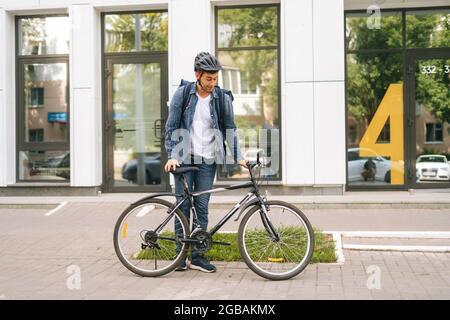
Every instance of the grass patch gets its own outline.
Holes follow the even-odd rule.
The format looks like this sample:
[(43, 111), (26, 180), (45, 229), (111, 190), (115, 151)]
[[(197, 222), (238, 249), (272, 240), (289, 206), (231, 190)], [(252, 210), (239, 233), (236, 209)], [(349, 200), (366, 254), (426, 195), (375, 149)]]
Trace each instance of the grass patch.
[[(213, 245), (210, 251), (209, 250), (206, 254), (207, 259), (214, 261), (243, 261), (238, 248), (237, 233), (216, 233), (213, 237), (214, 241), (226, 242), (231, 244), (230, 246), (218, 245)], [(315, 228), (315, 245), (314, 252), (311, 263), (332, 263), (338, 261), (335, 255), (333, 237), (329, 234), (325, 234)], [(154, 250), (150, 249), (144, 249), (146, 250), (141, 250), (132, 257), (135, 259), (154, 259)], [(175, 242), (164, 241), (164, 249), (168, 252), (175, 252)], [(291, 229), (284, 230), (284, 235), (292, 235), (298, 233), (298, 231)], [(163, 233), (164, 236), (173, 237), (173, 233)], [(253, 234), (258, 237), (258, 230)], [(272, 258), (277, 258), (276, 253)]]

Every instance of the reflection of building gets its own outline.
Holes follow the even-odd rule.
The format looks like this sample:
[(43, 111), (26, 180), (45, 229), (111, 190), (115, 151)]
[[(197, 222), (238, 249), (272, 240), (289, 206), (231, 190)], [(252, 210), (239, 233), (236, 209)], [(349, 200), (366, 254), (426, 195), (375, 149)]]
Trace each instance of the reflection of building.
[(30, 142), (45, 142), (66, 140), (66, 125), (68, 120), (65, 101), (66, 82), (58, 80), (45, 80), (43, 81), (33, 81), (28, 89), (29, 91), (29, 101), (27, 101), (28, 115), (28, 138)]
[(417, 156), (424, 154), (442, 154), (450, 156), (450, 126), (447, 122), (442, 123), (435, 118), (424, 105), (420, 105), (416, 110), (416, 152)]

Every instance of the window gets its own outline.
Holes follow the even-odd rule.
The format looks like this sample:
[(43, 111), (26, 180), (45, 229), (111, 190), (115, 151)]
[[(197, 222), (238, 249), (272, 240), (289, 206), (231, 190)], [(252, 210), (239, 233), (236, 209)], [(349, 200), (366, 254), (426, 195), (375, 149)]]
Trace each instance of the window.
[(30, 108), (35, 107), (43, 107), (44, 103), (44, 88), (30, 88), (30, 93), (29, 97), (30, 97), (29, 105), (28, 105)]
[(426, 123), (425, 128), (426, 133), (425, 134), (426, 139), (425, 142), (433, 143), (438, 142), (440, 143), (443, 142), (443, 128), (442, 123)]
[(28, 141), (31, 142), (41, 142), (45, 139), (43, 139), (44, 135), (44, 129), (29, 129)]
[[(366, 181), (361, 173), (364, 168), (358, 161), (348, 161), (347, 180), (349, 186), (386, 185), (404, 185), (406, 176), (405, 172), (406, 154), (396, 151), (405, 149), (405, 138), (399, 124), (406, 123), (405, 110), (401, 102), (404, 88), (403, 84), (410, 65), (405, 59), (413, 49), (422, 48), (450, 48), (450, 8), (430, 9), (383, 9), (380, 13), (379, 19), (370, 12), (362, 11), (350, 11), (345, 13), (346, 37), (345, 43), (346, 55), (346, 94), (348, 150), (356, 150), (361, 158), (368, 156), (370, 150), (378, 155), (382, 161), (378, 164), (375, 179)], [(441, 143), (447, 139), (442, 136), (449, 118), (445, 106), (448, 106), (448, 78), (445, 73), (449, 64), (445, 59), (430, 59), (418, 64), (415, 73), (415, 116), (413, 120), (416, 125), (415, 142), (417, 155), (425, 153), (424, 143)], [(449, 145), (445, 144), (439, 149), (433, 150), (434, 153), (446, 153)], [(352, 140), (358, 127), (357, 141)], [(445, 71), (435, 73), (433, 68)]]
[(444, 10), (432, 10), (410, 11), (406, 11), (406, 46), (410, 48), (429, 48), (450, 47), (450, 9)]
[[(279, 96), (280, 92), (279, 57), (279, 5), (252, 5), (254, 6), (216, 7), (216, 54), (223, 67), (219, 81), (219, 85), (232, 91), (234, 96), (233, 106), (240, 144), (244, 157), (250, 158), (255, 156), (258, 149), (264, 154), (270, 164), (264, 174), (267, 179), (277, 180), (281, 179), (280, 156), (280, 115)], [(228, 165), (228, 175), (219, 169), (219, 178), (228, 178), (239, 179), (246, 178), (248, 173), (239, 166)]]
[(18, 97), (17, 118), (18, 142), (17, 153), (18, 169), (17, 173), (19, 181), (54, 181), (59, 180), (66, 181), (70, 179), (69, 126), (69, 83), (68, 64), (70, 24), (67, 16), (33, 16), (29, 17), (16, 17), (16, 40), (18, 44), (17, 60), (18, 68)]
[(168, 12), (144, 12), (142, 13), (114, 14), (105, 14), (104, 27), (105, 53), (122, 52), (157, 51), (168, 51)]

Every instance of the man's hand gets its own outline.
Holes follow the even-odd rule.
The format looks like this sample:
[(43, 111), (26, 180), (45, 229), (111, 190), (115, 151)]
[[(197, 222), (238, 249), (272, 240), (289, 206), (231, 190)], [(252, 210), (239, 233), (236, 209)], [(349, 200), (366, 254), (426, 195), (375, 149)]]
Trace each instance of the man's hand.
[(167, 172), (168, 172), (172, 170), (172, 169), (175, 170), (177, 166), (178, 168), (180, 165), (178, 161), (179, 160), (173, 159), (169, 159), (166, 164), (164, 168), (166, 173)]
[(248, 162), (250, 161), (243, 159), (245, 160), (239, 160), (238, 163), (240, 165), (244, 167), (244, 168), (248, 168)]

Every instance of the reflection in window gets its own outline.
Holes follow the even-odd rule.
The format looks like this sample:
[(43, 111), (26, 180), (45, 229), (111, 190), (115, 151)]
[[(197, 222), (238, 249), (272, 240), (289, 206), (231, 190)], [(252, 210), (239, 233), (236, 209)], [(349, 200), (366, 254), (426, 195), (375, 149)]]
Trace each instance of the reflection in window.
[[(44, 125), (44, 129), (46, 133), (45, 140), (40, 142), (62, 142), (67, 141), (68, 130), (67, 125), (67, 112), (68, 108), (66, 95), (68, 83), (67, 78), (67, 63), (56, 63), (40, 64), (36, 63), (34, 64), (25, 64), (24, 70), (25, 90), (25, 99), (26, 103), (24, 129), (26, 133), (31, 129), (40, 128)], [(28, 135), (26, 142), (33, 142), (28, 140)]]
[(443, 142), (443, 128), (442, 123), (426, 123), (426, 127), (425, 128), (426, 132), (425, 137), (426, 135), (426, 142)]
[(218, 12), (218, 48), (231, 48), (261, 46), (278, 46), (278, 7), (273, 6), (267, 7), (261, 7), (226, 9), (220, 9)]
[(44, 88), (30, 88), (30, 96), (29, 94), (30, 99), (29, 103), (29, 107), (42, 107), (44, 104)]
[(398, 48), (402, 47), (402, 12), (385, 12), (381, 11), (381, 15), (379, 21), (370, 13), (348, 13), (346, 16), (346, 41), (348, 50), (373, 49)]
[[(403, 164), (391, 161), (388, 156), (378, 154), (372, 150), (364, 150), (364, 154), (371, 154), (370, 161), (368, 157), (360, 157), (361, 149), (360, 145), (362, 137), (365, 133), (387, 91), (390, 84), (401, 83), (403, 78), (403, 65), (401, 53), (380, 53), (376, 54), (360, 53), (347, 54), (347, 101), (348, 115), (347, 122), (349, 126), (347, 130), (350, 134), (348, 146), (348, 183), (352, 185), (391, 184), (390, 169), (397, 170), (402, 168)], [(377, 137), (371, 137), (371, 140), (381, 143), (390, 143), (390, 128), (389, 117)], [(356, 128), (358, 128), (358, 136), (354, 139)]]
[(65, 181), (70, 180), (70, 155), (69, 151), (19, 151), (19, 176), (20, 180), (60, 180)]
[(406, 46), (413, 48), (429, 48), (450, 47), (450, 9), (445, 10), (433, 10), (411, 11), (406, 11)]
[[(218, 50), (217, 55), (223, 67), (219, 79), (219, 86), (232, 91), (234, 98), (233, 105), (236, 125), (238, 129), (239, 140), (244, 158), (255, 161), (258, 150), (267, 158), (262, 160), (269, 164), (261, 173), (269, 179), (280, 179), (281, 175), (279, 166), (280, 158), (279, 130), (280, 126), (280, 116), (278, 96), (279, 92), (278, 47), (278, 6), (260, 6), (262, 7), (238, 8), (222, 8), (218, 10)], [(242, 170), (240, 166), (228, 165), (228, 177), (237, 178), (247, 178), (248, 171)], [(225, 173), (219, 170), (219, 176), (225, 177)]]
[(146, 12), (148, 13), (126, 14), (107, 14), (104, 19), (105, 23), (105, 52), (123, 52), (146, 51), (168, 51), (168, 16), (167, 12)]
[(29, 135), (28, 141), (31, 142), (43, 142), (44, 140), (44, 129), (29, 129)]
[(48, 17), (38, 17), (20, 18), (18, 23), (19, 51), (19, 55), (39, 55), (62, 54), (69, 54), (69, 29), (70, 25), (68, 16), (50, 16)]

